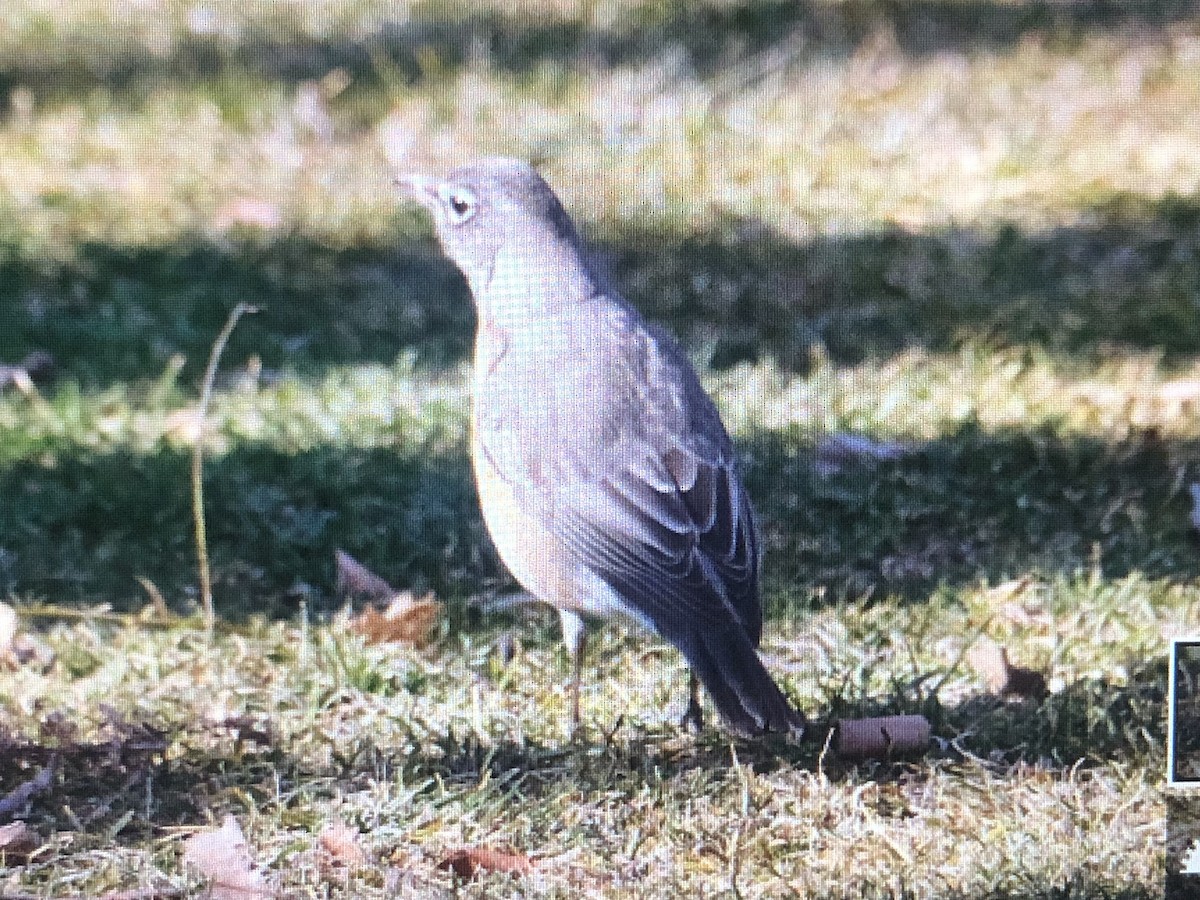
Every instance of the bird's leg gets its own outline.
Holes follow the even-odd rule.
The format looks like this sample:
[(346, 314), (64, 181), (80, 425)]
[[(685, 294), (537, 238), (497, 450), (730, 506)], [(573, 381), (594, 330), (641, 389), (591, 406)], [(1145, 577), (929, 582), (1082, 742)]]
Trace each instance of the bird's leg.
[(699, 682), (695, 674), (689, 670), (689, 698), (688, 705), (680, 721), (681, 727), (691, 728), (698, 732), (704, 729), (704, 717), (699, 696)]
[(560, 608), (559, 613), (563, 639), (571, 659), (572, 673), (569, 684), (570, 720), (570, 733), (572, 737), (576, 735), (581, 725), (580, 702), (581, 671), (586, 637), (584, 619), (576, 613)]

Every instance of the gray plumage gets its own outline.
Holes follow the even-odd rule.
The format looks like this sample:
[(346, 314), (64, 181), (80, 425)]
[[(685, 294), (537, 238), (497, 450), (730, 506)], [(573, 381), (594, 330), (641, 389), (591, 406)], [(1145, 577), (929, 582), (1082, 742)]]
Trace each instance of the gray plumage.
[(801, 733), (803, 722), (766, 671), (756, 653), (762, 626), (759, 586), (760, 547), (753, 512), (739, 476), (732, 445), (718, 413), (684, 354), (669, 335), (644, 321), (586, 262), (576, 230), (549, 185), (524, 161), (490, 157), (455, 171), (445, 181), (411, 175), (401, 181), (433, 213), (441, 245), (466, 276), (480, 317), (474, 364), (472, 452), (485, 518), (503, 559), (530, 592), (560, 609), (577, 676), (582, 645), (582, 615), (622, 615), (654, 629), (681, 650), (729, 727), (740, 734)]

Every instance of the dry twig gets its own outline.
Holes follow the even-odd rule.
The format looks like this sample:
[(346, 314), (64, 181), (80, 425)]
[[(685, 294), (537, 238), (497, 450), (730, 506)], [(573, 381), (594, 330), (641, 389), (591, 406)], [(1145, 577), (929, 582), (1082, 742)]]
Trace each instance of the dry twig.
[(198, 436), (193, 445), (191, 480), (195, 539), (198, 561), (202, 606), (207, 630), (211, 632), (215, 621), (203, 504), (202, 468), (205, 421), (221, 354), (239, 318), (244, 314), (258, 312), (257, 307), (239, 302), (230, 313), (225, 325), (213, 344), (203, 382), (197, 413)]

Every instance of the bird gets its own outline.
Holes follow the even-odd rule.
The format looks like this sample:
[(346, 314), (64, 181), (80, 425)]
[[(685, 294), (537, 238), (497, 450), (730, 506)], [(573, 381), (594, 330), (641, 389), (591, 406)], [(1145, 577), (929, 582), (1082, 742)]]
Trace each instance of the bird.
[(705, 726), (697, 685), (702, 683), (727, 730), (744, 739), (776, 734), (798, 741), (806, 722), (766, 670), (757, 652), (762, 632), (760, 535), (730, 437), (685, 353), (667, 331), (646, 321), (591, 262), (576, 228), (553, 189), (529, 163), (511, 157), (483, 157), (441, 176), (401, 174), (396, 183), (431, 214), (441, 249), (465, 276), (477, 317), (472, 366), (470, 454), (483, 520), (502, 561), (529, 594), (557, 609), (572, 668), (569, 692), (571, 734), (580, 727), (579, 695), (588, 619), (624, 619), (656, 633), (682, 652), (690, 669), (688, 705), (681, 724)]

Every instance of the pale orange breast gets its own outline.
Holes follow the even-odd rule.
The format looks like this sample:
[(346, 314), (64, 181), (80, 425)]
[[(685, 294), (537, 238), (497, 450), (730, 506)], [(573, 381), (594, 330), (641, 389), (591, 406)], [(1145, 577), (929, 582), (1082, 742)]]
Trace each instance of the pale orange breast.
[[(503, 562), (521, 585), (539, 599), (554, 606), (585, 615), (601, 617), (622, 616), (644, 625), (649, 624), (636, 610), (630, 609), (600, 577), (582, 564), (538, 518), (519, 503), (512, 484), (500, 476), (481, 444), (478, 423), (482, 411), (487, 419), (510, 420), (505, 409), (481, 409), (480, 403), (521, 403), (523, 398), (509, 397), (495, 380), (508, 377), (506, 356), (513, 347), (513, 335), (485, 321), (480, 324), (475, 347), (473, 397), (470, 443), (472, 463), (482, 512), (485, 524)], [(509, 478), (534, 478), (534, 473), (515, 471), (508, 474)], [(528, 440), (544, 440), (546, 435), (530, 434)], [(530, 485), (526, 495), (534, 493), (534, 486)]]
[(517, 502), (512, 486), (500, 477), (483, 451), (478, 439), (474, 413), (472, 414), (471, 457), (484, 522), (503, 562), (521, 585), (536, 597), (557, 607), (575, 608), (579, 598), (578, 566), (561, 542), (535, 517), (524, 511)]

